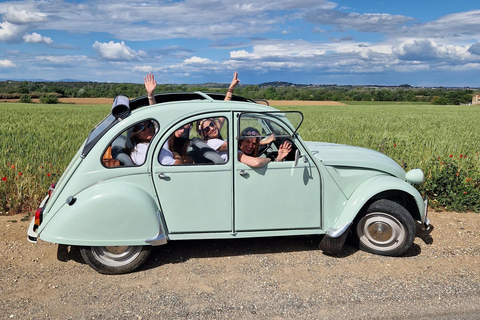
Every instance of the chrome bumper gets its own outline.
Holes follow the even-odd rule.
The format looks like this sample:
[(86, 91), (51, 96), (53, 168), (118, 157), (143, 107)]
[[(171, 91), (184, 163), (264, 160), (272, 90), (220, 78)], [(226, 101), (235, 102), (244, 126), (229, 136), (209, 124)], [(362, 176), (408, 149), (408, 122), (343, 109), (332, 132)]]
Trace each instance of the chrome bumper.
[(35, 217), (33, 217), (27, 230), (27, 238), (29, 242), (33, 243), (37, 243), (38, 234), (34, 231)]
[(429, 198), (425, 197), (424, 202), (424, 213), (422, 219), (423, 228), (426, 230), (429, 230), (431, 226), (430, 223), (430, 222), (427, 216), (428, 210), (428, 199)]

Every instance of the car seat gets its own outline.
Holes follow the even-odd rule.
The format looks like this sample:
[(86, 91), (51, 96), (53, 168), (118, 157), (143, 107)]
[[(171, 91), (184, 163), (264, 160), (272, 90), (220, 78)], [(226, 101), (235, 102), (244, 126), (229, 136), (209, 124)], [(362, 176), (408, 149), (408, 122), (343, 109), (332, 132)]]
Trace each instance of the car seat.
[(133, 145), (129, 137), (131, 133), (129, 129), (126, 136), (122, 134), (116, 138), (112, 143), (112, 158), (119, 160), (122, 166), (135, 166), (135, 165), (130, 157), (130, 152), (133, 148)]

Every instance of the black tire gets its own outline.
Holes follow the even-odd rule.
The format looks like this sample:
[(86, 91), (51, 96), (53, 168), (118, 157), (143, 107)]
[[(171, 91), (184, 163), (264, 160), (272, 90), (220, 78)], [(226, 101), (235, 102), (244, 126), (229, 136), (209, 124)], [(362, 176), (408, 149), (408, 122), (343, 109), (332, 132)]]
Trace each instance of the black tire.
[(388, 256), (398, 256), (406, 252), (411, 246), (414, 240), (416, 227), (415, 222), (410, 213), (402, 206), (390, 200), (382, 199), (372, 203), (367, 209), (365, 213), (357, 218), (353, 227), (353, 233), (354, 239), (360, 249), (371, 253)]
[(94, 269), (100, 273), (105, 274), (121, 274), (130, 272), (138, 268), (146, 262), (151, 252), (151, 246), (97, 246), (93, 247), (84, 247), (80, 248), (80, 252), (85, 262)]

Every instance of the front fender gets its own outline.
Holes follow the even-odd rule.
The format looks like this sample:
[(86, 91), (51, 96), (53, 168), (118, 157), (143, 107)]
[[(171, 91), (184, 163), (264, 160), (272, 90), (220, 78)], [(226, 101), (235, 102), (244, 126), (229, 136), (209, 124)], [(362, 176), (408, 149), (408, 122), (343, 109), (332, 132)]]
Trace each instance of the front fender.
[(98, 183), (74, 195), (74, 203), (70, 205), (64, 203), (55, 214), (40, 231), (39, 236), (42, 240), (61, 244), (74, 245), (103, 246), (145, 245), (147, 240), (154, 239), (163, 234), (158, 206), (150, 194), (152, 194), (151, 190), (147, 190), (137, 184), (111, 180)]
[[(380, 193), (387, 191), (393, 191), (405, 193), (413, 197), (422, 221), (424, 218), (424, 201), (418, 191), (410, 184), (395, 177), (383, 175), (373, 177), (361, 184), (351, 195), (344, 205), (341, 213), (331, 226), (328, 227), (327, 234), (335, 234), (337, 230), (340, 230), (351, 224), (364, 205), (371, 199)], [(413, 215), (415, 213), (409, 212)]]

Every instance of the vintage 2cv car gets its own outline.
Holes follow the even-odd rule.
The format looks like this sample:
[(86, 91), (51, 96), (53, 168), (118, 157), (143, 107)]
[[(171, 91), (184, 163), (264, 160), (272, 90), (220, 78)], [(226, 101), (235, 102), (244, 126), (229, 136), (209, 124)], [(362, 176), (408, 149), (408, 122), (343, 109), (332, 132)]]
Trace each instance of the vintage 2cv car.
[[(360, 249), (377, 254), (395, 256), (405, 253), (413, 243), (417, 226), (428, 227), (427, 202), (412, 185), (424, 182), (423, 173), (419, 168), (406, 172), (392, 159), (381, 153), (364, 148), (328, 143), (302, 141), (297, 131), (303, 119), (302, 113), (281, 111), (258, 102), (237, 96), (230, 101), (223, 101), (224, 95), (199, 92), (155, 94), (156, 104), (150, 106), (146, 96), (130, 100), (122, 95), (114, 100), (111, 113), (92, 130), (56, 185), (52, 186), (34, 216), (27, 231), (29, 241), (36, 243), (38, 239), (62, 245), (78, 246), (85, 262), (100, 273), (116, 274), (134, 271), (147, 260), (153, 246), (162, 245), (174, 240), (217, 239), (309, 235), (320, 235), (319, 248), (329, 254), (339, 253), (349, 234)], [(272, 161), (261, 167), (252, 167), (239, 160), (239, 142), (246, 127), (258, 133), (262, 140), (256, 156), (275, 160), (282, 142), (290, 142), (291, 150), (282, 161)], [(220, 133), (225, 144), (220, 162), (216, 151), (204, 142), (201, 131), (194, 130), (205, 118), (212, 122), (223, 121)], [(186, 132), (184, 151), (193, 160), (174, 164), (161, 160), (177, 130)], [(150, 140), (144, 147), (142, 156), (132, 161), (133, 132), (138, 129), (150, 131)]]

